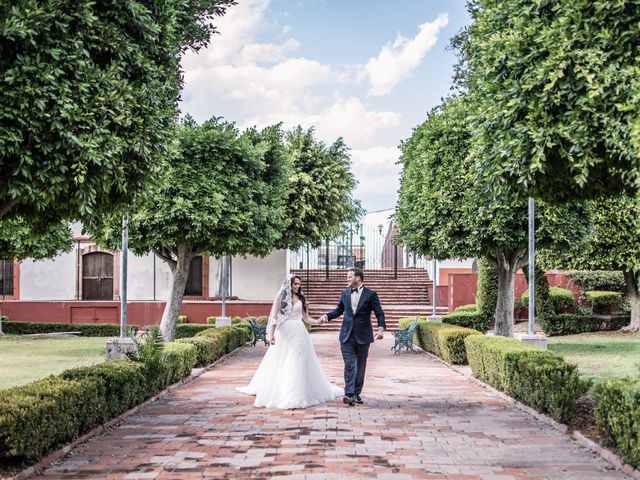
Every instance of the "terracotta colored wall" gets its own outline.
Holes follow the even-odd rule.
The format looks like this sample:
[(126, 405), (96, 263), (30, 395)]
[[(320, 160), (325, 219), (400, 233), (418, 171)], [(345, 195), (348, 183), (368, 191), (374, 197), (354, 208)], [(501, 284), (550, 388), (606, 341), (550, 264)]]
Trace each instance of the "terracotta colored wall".
[[(56, 301), (5, 301), (0, 303), (0, 312), (12, 321), (62, 323), (120, 323), (120, 302)], [(127, 306), (127, 324), (134, 325), (149, 325), (159, 322), (165, 306), (165, 302), (130, 302)], [(181, 314), (187, 315), (189, 323), (206, 323), (207, 316), (221, 316), (221, 302), (205, 302), (189, 301), (182, 304)], [(253, 302), (227, 302), (226, 311), (227, 316), (253, 316), (268, 315), (271, 307), (271, 303)]]
[[(464, 274), (449, 274), (449, 284), (448, 299), (449, 311), (453, 311), (456, 308), (462, 305), (475, 303), (475, 296), (477, 288), (477, 274), (473, 273), (468, 273)], [(580, 291), (571, 283), (571, 279), (565, 275), (560, 273), (550, 273), (546, 274), (548, 282), (550, 286), (557, 286), (571, 290), (574, 294), (574, 298), (577, 300)], [(527, 283), (524, 274), (521, 273), (516, 275), (514, 290), (516, 301), (522, 294), (527, 288)]]
[[(437, 306), (445, 306), (449, 305), (449, 287), (446, 285), (437, 285)], [(433, 298), (433, 284), (431, 283), (426, 286), (429, 298)]]

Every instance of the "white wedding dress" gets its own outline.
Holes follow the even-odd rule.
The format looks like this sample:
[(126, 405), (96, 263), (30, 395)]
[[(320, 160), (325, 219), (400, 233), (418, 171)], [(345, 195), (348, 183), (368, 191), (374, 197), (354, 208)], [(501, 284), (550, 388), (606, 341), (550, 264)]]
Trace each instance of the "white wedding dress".
[(237, 388), (242, 393), (256, 396), (254, 406), (259, 407), (285, 409), (304, 408), (333, 400), (342, 394), (342, 389), (330, 383), (320, 365), (307, 330), (302, 319), (302, 302), (298, 301), (293, 306), (289, 315), (276, 329), (275, 336), (276, 344), (269, 347), (248, 386)]

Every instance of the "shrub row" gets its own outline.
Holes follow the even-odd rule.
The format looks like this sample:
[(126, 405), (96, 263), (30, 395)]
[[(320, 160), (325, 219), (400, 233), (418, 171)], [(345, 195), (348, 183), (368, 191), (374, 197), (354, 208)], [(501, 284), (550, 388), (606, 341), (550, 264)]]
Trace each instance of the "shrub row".
[(240, 325), (220, 329), (210, 328), (198, 337), (164, 344), (163, 361), (152, 369), (150, 364), (128, 360), (111, 361), (95, 365), (70, 369), (57, 376), (52, 376), (29, 384), (0, 391), (0, 460), (7, 459), (14, 461), (35, 461), (52, 449), (119, 415), (157, 393), (168, 385), (188, 376), (194, 366), (207, 364), (248, 341), (251, 336), (249, 326)]
[(576, 399), (587, 390), (587, 384), (580, 380), (577, 367), (567, 363), (559, 356), (551, 352), (534, 347), (511, 338), (474, 335), (469, 335), (465, 340), (468, 361), (474, 376), (526, 404), (561, 421), (566, 421), (574, 407)]
[(228, 353), (243, 345), (252, 339), (252, 330), (250, 325), (242, 324), (237, 324), (230, 327), (217, 328), (211, 327), (201, 331), (191, 338), (183, 338), (176, 341), (176, 343), (180, 343), (193, 345), (196, 350), (196, 366), (203, 366), (211, 363)]
[(57, 376), (53, 376), (22, 386), (14, 387), (0, 392), (0, 458), (31, 461), (37, 460), (59, 444), (68, 442), (80, 435), (118, 415), (153, 395), (166, 386), (188, 375), (195, 363), (195, 347), (186, 345), (175, 346), (167, 344), (168, 355), (160, 377), (149, 378), (146, 364), (126, 360), (109, 362), (97, 365), (70, 369)]
[[(480, 335), (481, 333), (475, 330), (448, 324), (431, 322), (424, 318), (418, 320), (418, 325), (414, 339), (414, 343), (416, 343), (424, 350), (434, 354), (449, 363), (458, 364), (467, 364), (467, 358), (464, 340), (468, 335)], [(400, 328), (406, 328), (415, 318), (402, 318), (400, 321)]]
[(547, 315), (538, 318), (539, 325), (547, 336), (554, 336), (608, 330), (617, 330), (629, 324), (630, 320), (630, 315), (608, 316), (587, 315), (571, 314), (559, 314), (555, 315)]
[(493, 328), (494, 324), (493, 316), (488, 316), (476, 311), (461, 311), (457, 310), (444, 316), (443, 321), (448, 324), (477, 330), (481, 332), (485, 332), (490, 329)]
[(477, 305), (475, 304), (469, 304), (465, 305), (462, 305), (458, 307), (453, 311), (455, 312), (477, 312)]
[(622, 454), (627, 462), (636, 468), (640, 468), (640, 380), (618, 379), (597, 384), (594, 390), (596, 398), (595, 414), (599, 429), (608, 443), (615, 446)]
[(566, 271), (565, 274), (572, 279), (575, 284), (583, 291), (599, 290), (616, 291), (621, 293), (625, 293), (626, 284), (622, 271)]
[[(19, 335), (49, 333), (79, 331), (81, 336), (106, 337), (119, 336), (120, 328), (119, 324), (83, 324), (14, 322), (3, 320), (2, 327), (4, 333)], [(195, 324), (178, 324), (176, 327), (176, 338), (182, 338), (191, 337), (203, 330), (211, 328), (211, 325)], [(129, 333), (135, 334), (139, 327), (137, 326), (128, 326)]]
[(621, 293), (617, 292), (609, 291), (585, 291), (585, 296), (590, 303), (595, 306), (608, 306), (619, 305), (622, 301), (622, 297)]
[[(549, 293), (548, 300), (550, 308), (556, 314), (561, 313), (574, 306), (574, 297), (572, 291), (559, 287), (549, 287)], [(527, 288), (523, 293), (518, 301), (516, 307), (523, 308), (527, 308), (529, 303), (529, 291)]]

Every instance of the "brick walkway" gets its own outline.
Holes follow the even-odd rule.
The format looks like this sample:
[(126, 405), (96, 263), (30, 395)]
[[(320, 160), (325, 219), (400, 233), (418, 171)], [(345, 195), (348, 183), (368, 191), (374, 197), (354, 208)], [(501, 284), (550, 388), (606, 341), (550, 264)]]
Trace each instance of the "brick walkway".
[[(389, 351), (391, 340), (389, 334), (383, 342), (372, 345), (362, 406), (350, 407), (337, 402), (302, 410), (285, 411), (253, 409), (251, 398), (235, 392), (234, 387), (248, 382), (264, 352), (264, 347), (245, 348), (220, 365), (169, 396), (148, 406), (105, 435), (96, 437), (74, 451), (65, 461), (50, 468), (41, 478), (142, 479), (255, 478), (403, 478), (504, 480), (515, 479), (623, 479), (628, 478), (566, 436), (504, 402), (493, 394), (424, 354), (395, 356)], [(341, 384), (342, 365), (336, 334), (313, 334), (313, 339), (321, 361), (333, 382)]]

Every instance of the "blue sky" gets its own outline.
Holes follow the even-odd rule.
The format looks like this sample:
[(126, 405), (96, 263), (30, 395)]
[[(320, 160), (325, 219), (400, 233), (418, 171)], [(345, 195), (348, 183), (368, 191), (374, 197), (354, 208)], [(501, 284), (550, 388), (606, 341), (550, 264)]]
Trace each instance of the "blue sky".
[(395, 207), (399, 185), (398, 144), (411, 135), (412, 129), (424, 120), (427, 112), (449, 93), (455, 55), (448, 47), (450, 38), (469, 22), (464, 1), (402, 0), (240, 0), (217, 23), (220, 33), (207, 49), (197, 54), (188, 54), (183, 61), (185, 84), (181, 109), (201, 121), (216, 115), (235, 122), (242, 128), (283, 122), (286, 129), (299, 124), (306, 128), (313, 126), (321, 140), (331, 143), (341, 135), (350, 148), (354, 172), (359, 182), (355, 195), (369, 212)]

